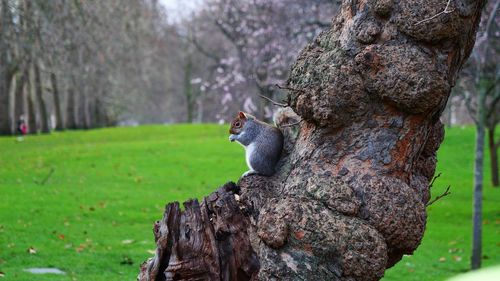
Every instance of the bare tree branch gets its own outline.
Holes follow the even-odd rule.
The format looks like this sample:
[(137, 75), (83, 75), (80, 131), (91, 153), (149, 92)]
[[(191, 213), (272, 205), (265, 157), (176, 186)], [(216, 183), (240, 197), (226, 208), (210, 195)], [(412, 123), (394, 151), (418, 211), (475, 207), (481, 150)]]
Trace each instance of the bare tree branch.
[(432, 200), (427, 203), (426, 206), (427, 207), (431, 205), (442, 198), (452, 193), (450, 191), (449, 193), (450, 185), (448, 185), (448, 186), (445, 191), (445, 192), (440, 195), (436, 197)]
[(290, 127), (300, 124), (303, 120), (302, 119), (298, 121), (293, 123), (282, 125), (280, 125), (281, 128)]
[(263, 95), (259, 94), (260, 97), (264, 99), (269, 101), (270, 102), (274, 105), (282, 107), (288, 107), (289, 105), (284, 103), (280, 103), (273, 100)]
[(275, 84), (275, 85), (278, 89), (285, 90), (300, 92), (304, 92), (303, 90), (299, 89), (298, 89), (287, 87), (282, 86), (278, 84)]
[(437, 179), (441, 176), (441, 173), (439, 173), (435, 176), (434, 176), (430, 184), (429, 185), (429, 189), (432, 188), (435, 181)]
[(431, 20), (443, 14), (448, 14), (454, 12), (454, 10), (448, 10), (449, 6), (451, 2), (451, 0), (448, 0), (448, 1), (444, 10), (429, 18), (427, 18), (416, 23), (415, 25), (419, 25), (420, 24)]

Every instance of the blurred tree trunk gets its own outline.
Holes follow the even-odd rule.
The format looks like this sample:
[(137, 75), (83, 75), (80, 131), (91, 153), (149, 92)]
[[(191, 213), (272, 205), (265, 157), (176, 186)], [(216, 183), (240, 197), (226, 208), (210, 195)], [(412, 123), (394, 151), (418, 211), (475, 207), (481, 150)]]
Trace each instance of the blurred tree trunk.
[(99, 95), (96, 96), (94, 103), (94, 115), (93, 113), (95, 120), (95, 128), (96, 126), (98, 128), (106, 126), (104, 124), (104, 117), (102, 113), (102, 110), (100, 102)]
[(55, 116), (56, 120), (56, 124), (55, 128), (58, 132), (64, 130), (64, 126), (63, 122), (61, 109), (60, 96), (57, 82), (57, 78), (54, 72), (53, 74), (53, 71), (50, 75), (51, 84), (54, 98)]
[(186, 100), (187, 120), (188, 124), (193, 122), (193, 117), (194, 99), (192, 86), (191, 82), (192, 76), (192, 61), (191, 56), (189, 53), (187, 56), (187, 60), (186, 64), (184, 68), (184, 86), (183, 90)]
[(0, 58), (0, 135), (7, 135), (12, 133), (11, 131), (10, 104), (10, 89), (11, 81), (12, 77), (6, 72), (4, 65), (2, 65), (4, 60)]
[(50, 132), (49, 123), (49, 119), (45, 102), (43, 96), (43, 92), (41, 79), (40, 70), (37, 62), (33, 64), (34, 68), (34, 75), (35, 91), (38, 102), (38, 106), (40, 114), (40, 118), (41, 130), (42, 133), (48, 133)]
[(86, 120), (85, 106), (86, 102), (85, 99), (85, 95), (80, 88), (78, 93), (77, 114), (78, 118), (77, 119), (77, 127), (80, 129), (86, 129)]
[(26, 86), (26, 82), (28, 78), (28, 70), (24, 69), (17, 78), (16, 86), (15, 90), (14, 111), (14, 119), (17, 120), (23, 115), (25, 118), (25, 93), (24, 89)]
[(471, 52), (484, 1), (424, 1), (420, 0), (394, 1), (345, 1), (333, 24), (302, 51), (291, 70), (287, 86), (289, 90), (288, 103), (302, 119), (298, 137), (283, 154), (277, 173), (271, 177), (254, 175), (241, 178), (237, 186), (229, 182), (198, 204), (197, 200), (184, 203), (185, 210), (181, 211), (178, 203), (168, 204), (162, 220), (154, 224), (154, 235), (157, 246), (156, 255), (141, 266), (140, 280), (379, 280), (387, 269), (418, 248), (426, 227), (426, 205), (430, 197), (429, 183), (435, 172), (437, 151), (444, 136), (443, 124), (439, 120), (459, 71)]
[(484, 152), (485, 130), (486, 119), (485, 106), (486, 93), (484, 89), (480, 88), (479, 92), (477, 113), (476, 122), (476, 144), (475, 151), (474, 174), (473, 206), (473, 229), (472, 246), (471, 265), (471, 269), (477, 269), (481, 267), (482, 251), (482, 211), (483, 189), (483, 170)]
[(498, 154), (498, 150), (500, 146), (500, 141), (496, 143), (495, 142), (495, 130), (496, 126), (494, 126), (487, 129), (488, 133), (488, 142), (490, 154), (490, 159), (492, 182), (493, 187), (499, 187), (500, 184), (499, 179), (499, 175)]
[(10, 25), (10, 21), (8, 5), (8, 0), (1, 0), (1, 8), (2, 12), (0, 20), (0, 135), (11, 134), (10, 121), (10, 107), (9, 109), (10, 101), (10, 88), (11, 78), (9, 74), (8, 47), (8, 40), (6, 37), (9, 30)]
[(37, 125), (37, 119), (35, 105), (33, 100), (32, 91), (32, 86), (30, 77), (30, 73), (29, 69), (27, 69), (27, 73), (26, 88), (25, 87), (26, 92), (25, 94), (27, 101), (28, 113), (27, 120), (28, 132), (31, 134), (36, 134), (38, 130)]
[(81, 86), (79, 90), (78, 96), (77, 111), (77, 127), (81, 129), (90, 129), (91, 127), (90, 122), (89, 109), (89, 105), (86, 88), (85, 86)]
[(75, 98), (75, 93), (72, 87), (69, 87), (67, 91), (67, 97), (66, 118), (66, 128), (71, 129), (77, 129), (77, 116), (76, 118), (77, 113), (76, 111), (77, 107), (76, 102), (77, 102)]
[(198, 98), (196, 102), (197, 106), (197, 111), (196, 122), (199, 123), (203, 123), (205, 101), (204, 96), (202, 93)]

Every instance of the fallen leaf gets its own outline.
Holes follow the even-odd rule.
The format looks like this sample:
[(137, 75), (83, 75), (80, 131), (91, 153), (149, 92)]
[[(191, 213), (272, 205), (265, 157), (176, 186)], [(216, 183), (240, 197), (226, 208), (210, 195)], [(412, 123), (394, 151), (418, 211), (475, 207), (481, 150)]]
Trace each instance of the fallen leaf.
[(459, 262), (463, 259), (462, 258), (461, 256), (454, 256), (452, 257), (454, 261)]
[(438, 261), (441, 262), (445, 262), (446, 260), (446, 258), (444, 257), (440, 257)]
[(451, 253), (462, 253), (463, 251), (463, 249), (461, 248), (450, 248), (448, 252)]
[(0, 271), (0, 277), (5, 277), (5, 273)]
[(86, 245), (84, 244), (80, 244), (78, 248), (74, 249), (76, 250), (76, 252), (80, 253), (81, 252), (85, 249)]
[(33, 247), (31, 247), (27, 249), (27, 252), (30, 254), (36, 254), (37, 252), (37, 250)]
[(134, 240), (130, 239), (125, 239), (127, 240), (122, 240), (122, 243), (125, 244), (130, 244), (134, 242)]
[(65, 235), (64, 234), (60, 234), (58, 235), (59, 239), (64, 240), (65, 239)]

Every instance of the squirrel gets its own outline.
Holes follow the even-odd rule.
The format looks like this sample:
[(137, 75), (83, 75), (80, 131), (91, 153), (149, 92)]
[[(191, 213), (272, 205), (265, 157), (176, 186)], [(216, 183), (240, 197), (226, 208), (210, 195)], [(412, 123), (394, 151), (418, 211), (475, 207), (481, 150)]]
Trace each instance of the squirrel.
[(274, 126), (258, 120), (252, 115), (240, 111), (231, 123), (229, 140), (232, 142), (237, 141), (246, 149), (246, 162), (250, 170), (246, 172), (241, 177), (256, 174), (270, 176), (274, 174), (276, 165), (282, 153), (284, 137), (280, 129)]

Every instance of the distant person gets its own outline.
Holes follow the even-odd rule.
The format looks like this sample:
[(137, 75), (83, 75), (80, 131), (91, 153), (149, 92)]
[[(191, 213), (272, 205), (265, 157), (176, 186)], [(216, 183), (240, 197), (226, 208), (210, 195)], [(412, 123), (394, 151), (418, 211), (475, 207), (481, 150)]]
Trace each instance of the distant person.
[(27, 126), (26, 124), (23, 116), (20, 116), (18, 121), (17, 128), (18, 135), (17, 140), (19, 141), (23, 141), (24, 139), (24, 135), (26, 135), (27, 131)]

